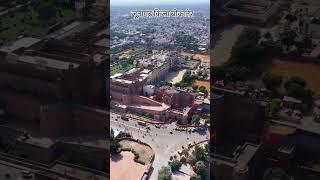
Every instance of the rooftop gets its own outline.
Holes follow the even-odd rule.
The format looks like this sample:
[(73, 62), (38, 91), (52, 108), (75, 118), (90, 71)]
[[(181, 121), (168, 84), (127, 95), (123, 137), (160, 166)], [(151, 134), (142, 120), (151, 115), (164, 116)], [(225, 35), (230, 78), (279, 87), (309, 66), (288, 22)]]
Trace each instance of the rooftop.
[(106, 177), (100, 172), (98, 172), (98, 173), (90, 169), (91, 170), (86, 170), (86, 168), (76, 166), (63, 163), (57, 163), (51, 168), (49, 169), (51, 170), (63, 173), (70, 176), (79, 178), (89, 180), (104, 180)]
[(242, 171), (246, 171), (248, 167), (249, 162), (252, 160), (257, 151), (259, 147), (257, 145), (246, 143), (239, 151), (239, 153), (236, 158), (236, 165), (235, 169), (241, 172)]
[(111, 78), (113, 82), (117, 82), (125, 84), (132, 84), (136, 82), (141, 82), (147, 78), (152, 72), (152, 71), (148, 69), (138, 68), (133, 68), (128, 71), (122, 74), (120, 73), (114, 75), (109, 78)]
[(296, 128), (280, 124), (275, 123), (271, 123), (269, 127), (269, 131), (272, 133), (276, 134), (287, 135), (294, 133), (296, 130)]
[(24, 143), (32, 145), (37, 146), (44, 148), (51, 148), (55, 143), (56, 142), (52, 139), (47, 137), (39, 137), (33, 136), (29, 134), (27, 136), (23, 135), (22, 135), (19, 137), (17, 139), (18, 142)]
[(269, 17), (275, 12), (279, 5), (277, 1), (263, 0), (230, 0), (225, 6), (229, 13), (230, 13), (235, 16), (254, 19), (264, 22), (266, 22)]
[(302, 101), (293, 97), (285, 96), (284, 95), (283, 101), (291, 102), (301, 104), (302, 102)]
[(43, 57), (37, 56), (33, 56), (23, 55), (18, 58), (18, 61), (35, 65), (38, 65), (40, 69), (41, 68), (51, 68), (63, 70), (67, 70), (71, 67), (76, 68), (80, 66), (78, 63), (67, 62), (54, 59), (50, 58)]
[(10, 53), (14, 51), (23, 47), (26, 48), (28, 48), (33, 45), (41, 41), (40, 39), (36, 38), (28, 37), (24, 37), (26, 38), (22, 38), (14, 42), (10, 45), (6, 46), (3, 46), (0, 50), (1, 51), (5, 52)]
[(241, 146), (238, 146), (238, 148), (236, 148), (233, 154), (233, 157), (229, 157), (217, 154), (214, 154), (214, 156), (213, 160), (217, 165), (222, 164), (232, 167), (234, 167), (236, 171), (240, 172), (238, 173), (243, 173), (247, 171), (249, 162), (252, 160), (256, 153), (259, 148), (259, 146), (254, 144), (248, 143), (246, 143)]

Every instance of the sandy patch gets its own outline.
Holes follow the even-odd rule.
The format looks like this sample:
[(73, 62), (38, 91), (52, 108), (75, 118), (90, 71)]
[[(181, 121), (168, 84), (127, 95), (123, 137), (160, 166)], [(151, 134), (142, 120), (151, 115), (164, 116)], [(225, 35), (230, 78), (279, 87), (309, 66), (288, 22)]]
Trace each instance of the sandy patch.
[(183, 70), (171, 72), (167, 75), (165, 81), (170, 83), (174, 84), (181, 81), (183, 77), (183, 76), (187, 70), (185, 69), (183, 69)]
[(136, 180), (141, 179), (147, 167), (147, 165), (143, 165), (139, 163), (134, 162), (134, 156), (131, 152), (125, 151), (123, 151), (118, 155), (111, 157), (110, 162), (110, 179), (113, 180)]

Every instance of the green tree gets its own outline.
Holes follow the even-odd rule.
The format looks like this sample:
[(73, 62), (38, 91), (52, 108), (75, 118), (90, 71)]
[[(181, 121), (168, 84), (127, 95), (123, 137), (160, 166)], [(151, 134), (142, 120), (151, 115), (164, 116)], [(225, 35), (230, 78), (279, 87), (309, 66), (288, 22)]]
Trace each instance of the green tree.
[(287, 80), (285, 84), (285, 88), (288, 88), (289, 85), (293, 83), (294, 83), (298, 84), (304, 88), (306, 85), (306, 81), (302, 78), (295, 76), (292, 77), (288, 80)]
[(231, 57), (231, 61), (238, 65), (247, 67), (251, 67), (257, 64), (259, 61), (261, 54), (261, 50), (259, 46), (258, 45), (261, 35), (260, 36), (260, 31), (254, 28), (246, 28), (240, 35), (232, 48)]
[(187, 157), (189, 156), (189, 150), (187, 149), (183, 149), (181, 152), (181, 154)]
[(200, 116), (198, 115), (193, 115), (192, 118), (191, 123), (197, 125), (199, 124), (200, 120)]
[(173, 161), (169, 163), (170, 167), (171, 167), (171, 171), (174, 172), (178, 171), (182, 165), (182, 163), (181, 162), (177, 160), (173, 160)]
[(171, 167), (165, 166), (161, 168), (158, 173), (158, 180), (171, 180), (172, 173), (170, 168)]
[(252, 67), (258, 63), (260, 59), (261, 50), (257, 44), (256, 42), (252, 41), (242, 41), (244, 42), (240, 42), (234, 45), (232, 49), (232, 61), (241, 66), (250, 67)]
[(265, 172), (263, 176), (263, 180), (290, 180), (290, 177), (281, 169), (276, 169), (268, 168)]
[(198, 145), (196, 145), (192, 153), (192, 154), (195, 158), (197, 161), (203, 161), (205, 160), (207, 155), (205, 150), (202, 146)]
[(115, 154), (120, 153), (121, 149), (121, 146), (119, 142), (115, 140), (112, 140), (110, 143), (110, 150), (111, 154)]
[(271, 112), (273, 116), (277, 114), (282, 108), (282, 102), (281, 100), (276, 98), (277, 99), (272, 99), (271, 106)]
[(290, 47), (295, 44), (295, 40), (297, 36), (297, 33), (294, 31), (288, 31), (290, 32), (285, 32), (280, 35), (281, 43), (286, 46), (287, 46), (287, 51), (289, 48)]
[(271, 40), (272, 38), (272, 36), (270, 32), (266, 32), (263, 37), (267, 40)]
[(184, 74), (180, 83), (182, 84), (191, 85), (194, 81), (194, 76), (193, 78), (192, 74), (190, 70), (187, 70)]
[(265, 87), (270, 90), (274, 90), (279, 87), (280, 87), (280, 86), (282, 82), (282, 77), (278, 75), (267, 72), (268, 73), (264, 73), (262, 77), (262, 81), (263, 81)]
[(259, 30), (257, 28), (249, 27), (247, 28), (245, 28), (238, 38), (237, 41), (238, 42), (245, 41), (247, 40), (252, 41), (257, 43), (260, 39), (261, 38), (261, 34)]
[(191, 176), (190, 180), (201, 180), (201, 176), (196, 174), (196, 175)]
[(287, 14), (285, 18), (285, 19), (291, 23), (297, 20), (297, 17), (296, 16), (291, 14)]
[(304, 48), (307, 49), (311, 49), (313, 45), (312, 42), (311, 38), (309, 37), (305, 37), (303, 41), (304, 43)]
[(311, 105), (313, 102), (313, 98), (314, 92), (312, 90), (308, 89), (306, 89), (304, 95), (304, 100), (307, 104)]
[(198, 77), (200, 77), (204, 75), (204, 72), (202, 71), (198, 71), (197, 74)]
[(195, 164), (197, 161), (196, 157), (192, 154), (190, 156), (189, 154), (188, 161), (191, 165), (195, 165)]
[(241, 81), (246, 80), (249, 76), (250, 71), (249, 68), (245, 67), (240, 65), (241, 66), (234, 66), (228, 67), (228, 72), (230, 76), (230, 80), (235, 81)]
[(199, 89), (199, 91), (205, 93), (206, 91), (206, 87), (204, 86), (200, 86)]
[(41, 20), (45, 21), (50, 20), (54, 17), (56, 17), (56, 10), (57, 12), (56, 6), (53, 0), (45, 0), (41, 1), (37, 1), (37, 5), (36, 5), (35, 9), (37, 12), (40, 20)]
[(181, 82), (178, 82), (174, 84), (175, 87), (178, 88), (176, 87), (181, 87)]
[(192, 87), (195, 92), (199, 87), (198, 85), (193, 85)]
[(205, 175), (206, 169), (206, 167), (203, 161), (198, 161), (195, 165), (196, 169), (196, 173), (200, 175), (202, 177), (206, 176)]
[(112, 128), (111, 127), (110, 134), (110, 139), (113, 140), (114, 138), (114, 132)]
[(207, 154), (209, 153), (209, 143), (206, 143), (204, 147)]
[(218, 66), (213, 68), (212, 69), (213, 79), (216, 80), (218, 80), (225, 79), (227, 71), (225, 67), (226, 66)]
[(286, 91), (288, 95), (299, 99), (303, 99), (305, 95), (305, 92), (304, 87), (299, 84), (295, 83), (291, 83), (286, 87)]
[(93, 4), (97, 1), (95, 0), (85, 0), (85, 5), (86, 3), (85, 10), (85, 15), (84, 13), (85, 17), (89, 17), (89, 16), (93, 9)]
[(306, 85), (306, 81), (303, 79), (299, 77), (291, 77), (285, 84), (286, 93), (290, 96), (300, 99), (304, 100), (307, 104), (312, 104), (312, 100), (314, 92), (309, 89), (305, 89)]
[(160, 81), (160, 86), (164, 86), (168, 83), (166, 81)]

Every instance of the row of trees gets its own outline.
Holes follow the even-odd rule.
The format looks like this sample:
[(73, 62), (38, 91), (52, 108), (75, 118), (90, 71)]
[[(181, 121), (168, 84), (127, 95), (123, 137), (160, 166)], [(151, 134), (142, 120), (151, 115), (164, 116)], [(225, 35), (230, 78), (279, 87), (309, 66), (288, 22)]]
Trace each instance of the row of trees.
[(120, 143), (116, 140), (114, 136), (114, 132), (112, 128), (111, 127), (110, 136), (110, 150), (111, 154), (117, 154), (121, 152), (121, 147)]
[[(190, 155), (187, 149), (184, 149), (181, 153), (186, 156), (188, 156), (188, 162), (193, 166), (194, 166), (195, 171), (197, 174), (191, 177), (191, 180), (201, 180), (205, 179), (206, 175), (206, 170), (207, 168), (205, 164), (208, 154), (208, 144), (204, 147), (199, 145), (196, 145), (194, 149)], [(173, 161), (169, 163), (169, 166), (165, 166), (160, 169), (158, 173), (158, 180), (171, 180), (172, 173), (179, 171), (182, 165), (182, 163), (181, 162), (177, 160), (173, 160)]]
[(222, 80), (239, 81), (246, 80), (254, 71), (258, 64), (260, 64), (263, 58), (263, 53), (262, 55), (263, 49), (259, 45), (259, 41), (261, 37), (260, 31), (254, 28), (246, 28), (240, 35), (237, 40), (232, 49), (231, 56), (227, 63), (221, 66), (213, 68), (213, 76), (214, 80), (219, 80), (224, 79)]
[[(311, 103), (313, 94), (314, 94), (311, 90), (306, 88), (306, 81), (303, 79), (299, 77), (294, 76), (294, 77), (289, 78), (284, 84), (285, 89), (288, 96), (294, 97), (303, 100), (308, 103)], [(263, 82), (265, 87), (270, 90), (274, 92), (276, 92), (277, 88), (281, 87), (282, 83), (283, 83), (282, 76), (268, 72), (263, 74), (262, 79)]]
[(195, 80), (196, 78), (193, 74), (192, 76), (192, 72), (189, 70), (187, 70), (184, 74), (181, 81), (177, 83), (174, 84), (175, 87), (187, 87), (191, 85)]
[[(251, 76), (261, 72), (259, 72), (259, 65), (263, 63), (266, 56), (272, 56), (282, 54), (283, 52), (287, 52), (291, 49), (295, 49), (296, 52), (300, 55), (308, 50), (312, 49), (312, 41), (310, 37), (306, 37), (298, 38), (297, 32), (293, 30), (286, 31), (280, 34), (280, 39), (275, 42), (270, 32), (266, 32), (262, 37), (260, 31), (254, 28), (246, 28), (240, 35), (237, 40), (232, 49), (231, 56), (227, 63), (221, 66), (212, 69), (213, 73), (213, 79), (216, 80), (241, 81), (247, 80)], [(291, 19), (290, 17), (287, 18)]]
[(207, 93), (208, 92), (205, 86), (203, 86), (193, 85), (192, 87), (194, 91), (199, 91), (205, 93)]

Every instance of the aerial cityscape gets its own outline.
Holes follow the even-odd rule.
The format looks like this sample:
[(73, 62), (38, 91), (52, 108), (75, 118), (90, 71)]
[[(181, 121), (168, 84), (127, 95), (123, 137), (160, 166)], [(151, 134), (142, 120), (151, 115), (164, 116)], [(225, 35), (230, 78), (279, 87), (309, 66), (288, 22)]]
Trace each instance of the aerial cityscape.
[(320, 103), (319, 98), (320, 92), (319, 37), (320, 1), (316, 0), (217, 0), (211, 9), (214, 16), (211, 25), (211, 59), (212, 99), (213, 107), (211, 117), (211, 141), (210, 145), (211, 169), (212, 178), (217, 179), (240, 180), (301, 180), (305, 179), (310, 180), (320, 179), (319, 163), (320, 133)]
[(82, 0), (0, 0), (0, 180), (216, 180), (320, 180), (320, 0), (197, 0)]
[(0, 38), (1, 42), (0, 51), (0, 180), (55, 180), (59, 179), (86, 180), (106, 180), (109, 176), (109, 133), (109, 128), (106, 98), (105, 68), (109, 55), (108, 41), (109, 35), (108, 30), (108, 22), (105, 18), (108, 13), (107, 1), (99, 0), (90, 2), (82, 0), (73, 1), (37, 0), (9, 0), (0, 2)]
[(174, 179), (210, 179), (208, 143), (210, 136), (209, 130), (210, 124), (210, 59), (209, 55), (210, 39), (210, 16), (209, 1), (202, 4), (189, 4), (178, 0), (168, 4), (158, 1), (162, 4), (152, 5), (137, 2), (134, 6), (114, 5), (111, 0), (110, 15), (110, 97), (111, 101), (110, 108), (110, 127), (111, 131), (110, 154), (110, 179), (115, 180), (128, 179), (132, 180), (143, 179), (161, 180)]

